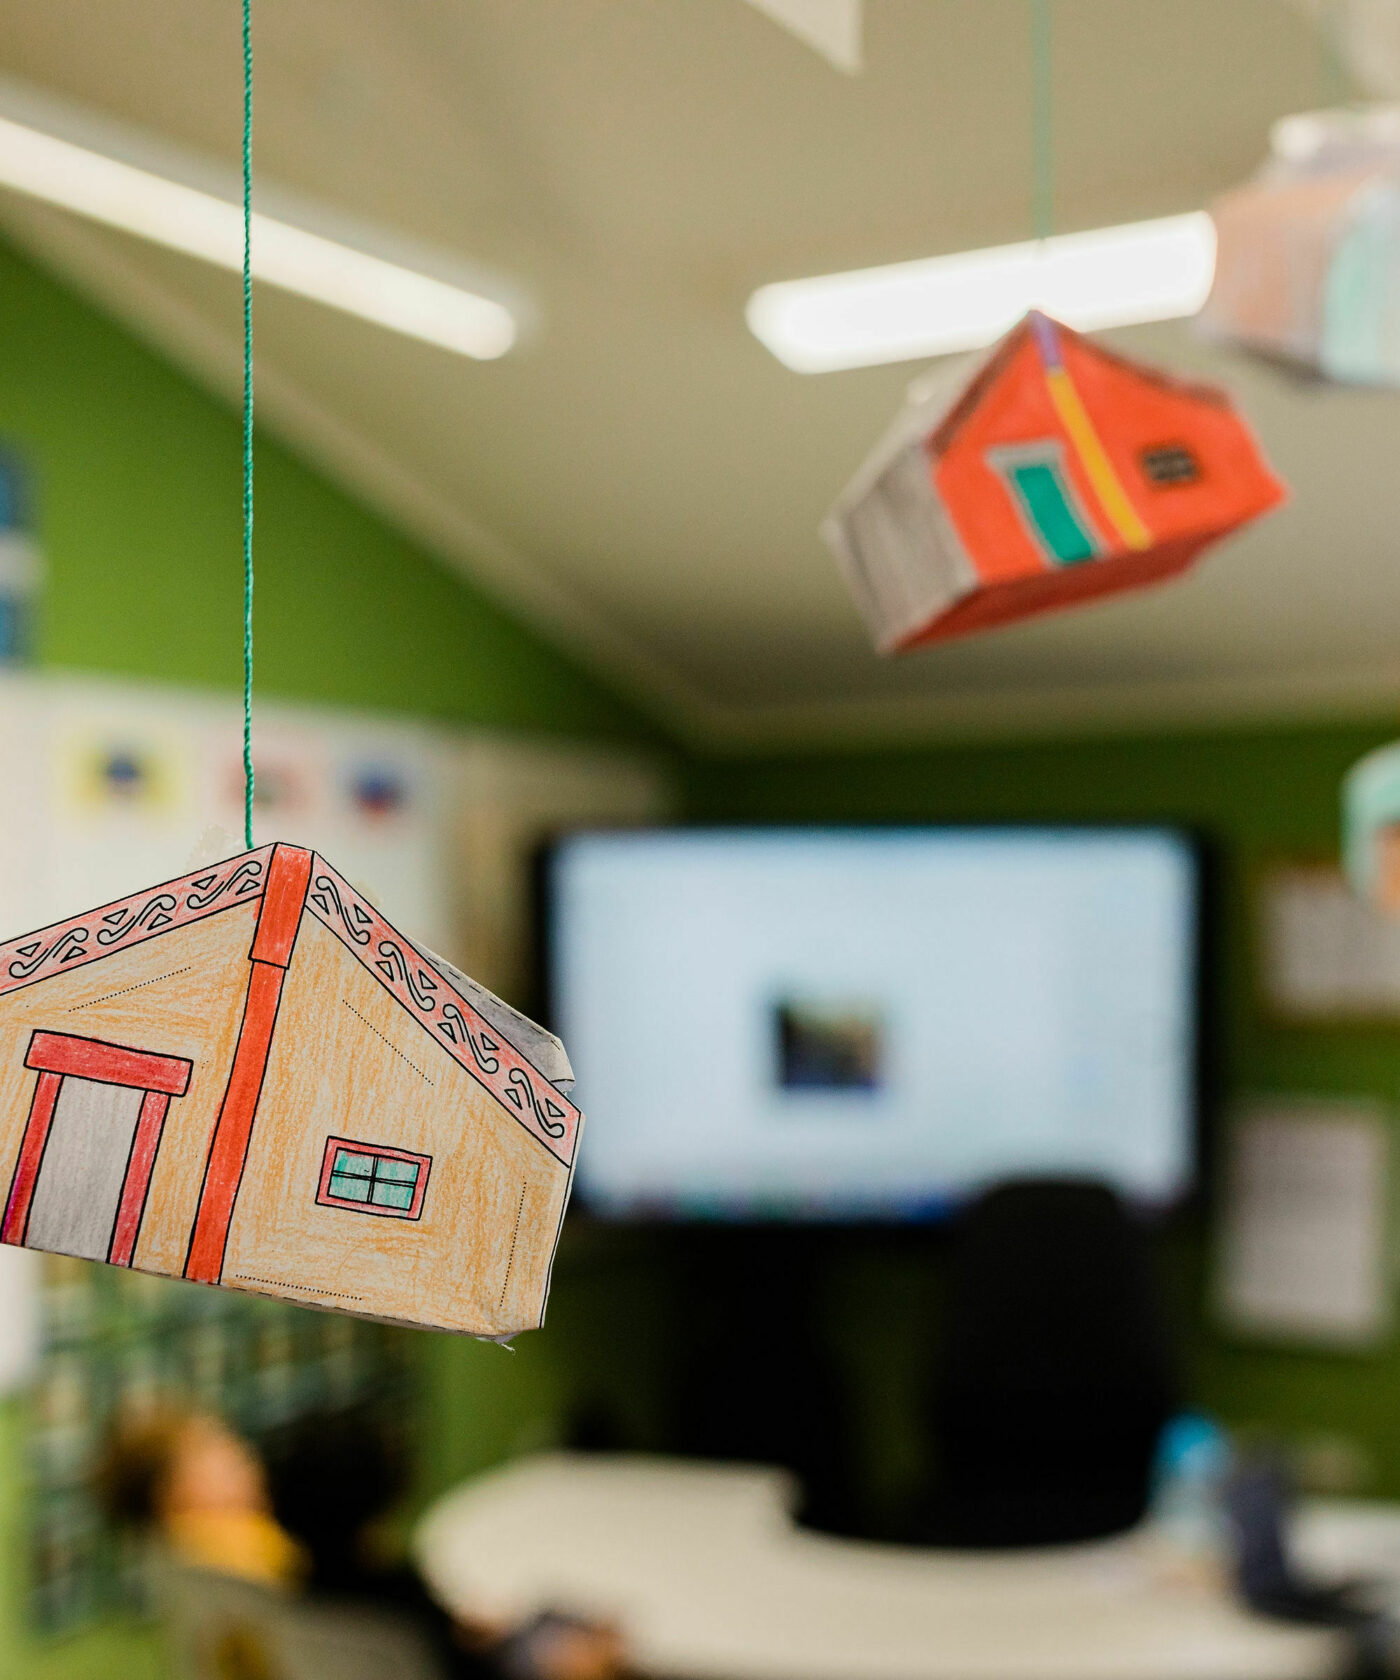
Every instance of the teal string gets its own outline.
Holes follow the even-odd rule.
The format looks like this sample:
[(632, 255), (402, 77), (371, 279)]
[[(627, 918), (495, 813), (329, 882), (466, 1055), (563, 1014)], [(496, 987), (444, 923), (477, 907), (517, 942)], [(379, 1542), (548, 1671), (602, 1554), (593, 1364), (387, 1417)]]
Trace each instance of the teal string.
[(253, 603), (254, 581), (253, 546), (254, 494), (253, 421), (254, 408), (251, 240), (252, 228), (252, 128), (253, 62), (250, 0), (242, 0), (243, 73), (243, 126), (242, 149), (243, 191), (243, 555), (244, 584), (243, 667), (243, 763), (245, 783), (244, 820), (246, 850), (253, 849), (254, 772), (252, 743)]
[(1340, 39), (1344, 23), (1337, 0), (1331, 0), (1322, 9), (1317, 21), (1319, 103), (1326, 109), (1347, 103), (1349, 90), (1348, 79), (1342, 63)]
[(1032, 210), (1033, 237), (1039, 240), (1050, 238), (1054, 226), (1054, 209), (1052, 0), (1028, 0), (1030, 12), (1031, 84)]

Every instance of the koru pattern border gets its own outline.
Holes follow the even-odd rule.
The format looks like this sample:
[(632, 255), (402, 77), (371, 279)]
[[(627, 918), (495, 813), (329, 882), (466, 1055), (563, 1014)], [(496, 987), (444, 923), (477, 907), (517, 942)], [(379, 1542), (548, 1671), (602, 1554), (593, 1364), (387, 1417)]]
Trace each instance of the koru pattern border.
[(132, 947), (157, 935), (262, 897), (271, 845), (249, 853), (244, 853), (120, 900), (0, 944), (0, 996)]
[(318, 854), (314, 854), (306, 907), (346, 946), (390, 993), (427, 1029), (432, 1037), (559, 1161), (571, 1168), (581, 1119), (580, 1112), (436, 971), (428, 968), (409, 944)]

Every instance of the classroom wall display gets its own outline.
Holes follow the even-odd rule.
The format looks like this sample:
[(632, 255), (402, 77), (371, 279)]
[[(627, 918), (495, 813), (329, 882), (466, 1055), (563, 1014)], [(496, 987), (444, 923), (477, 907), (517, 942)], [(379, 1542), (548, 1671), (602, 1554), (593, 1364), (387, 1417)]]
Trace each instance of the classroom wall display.
[(1392, 106), (1371, 109), (1314, 112), (1287, 118), (1273, 126), (1270, 157), (1254, 179), (1218, 199), (1210, 208), (1217, 231), (1217, 263), (1212, 291), (1198, 319), (1202, 332), (1300, 365), (1341, 383), (1400, 384), (1400, 117)]
[[(237, 704), (217, 696), (179, 693), (95, 678), (0, 673), (0, 784), (6, 811), (0, 839), (0, 938), (59, 920), (78, 906), (117, 900), (193, 865), (236, 852), (243, 829), (242, 733)], [(396, 925), (436, 949), (454, 950), (450, 884), (454, 867), (440, 789), (448, 734), (413, 722), (269, 703), (260, 705), (255, 740), (257, 839), (294, 843), (326, 854)]]
[(553, 1254), (567, 1201), (582, 1118), (567, 1096), (573, 1076), (561, 1043), (394, 926), (324, 858), (306, 848), (281, 843), (239, 854), (0, 945), (0, 1181), (7, 1186), (0, 1241), (294, 1300), (316, 1307), (499, 1338), (542, 1324)]
[(1254, 896), (1259, 989), (1266, 1014), (1276, 1023), (1295, 1025), (1381, 1024), (1400, 1020), (1400, 920), (1386, 914), (1357, 892), (1335, 860), (1298, 859), (1270, 865), (1259, 871)]
[(1354, 765), (1344, 780), (1342, 791), (1343, 855), (1347, 874), (1357, 894), (1386, 915), (1400, 917), (1400, 742), (1373, 751)]
[(969, 376), (962, 371), (915, 386), (903, 412), (842, 495), (823, 527), (879, 651), (895, 653), (1166, 579), (1188, 568), (1208, 545), (1279, 505), (1285, 494), (1245, 423), (1221, 389), (1181, 381), (1117, 355), (1034, 311)]
[(1253, 1102), (1229, 1127), (1213, 1282), (1215, 1316), (1223, 1326), (1243, 1338), (1360, 1350), (1382, 1344), (1391, 1325), (1389, 1226), (1390, 1199), (1389, 1116), (1382, 1106), (1360, 1101), (1297, 1101)]

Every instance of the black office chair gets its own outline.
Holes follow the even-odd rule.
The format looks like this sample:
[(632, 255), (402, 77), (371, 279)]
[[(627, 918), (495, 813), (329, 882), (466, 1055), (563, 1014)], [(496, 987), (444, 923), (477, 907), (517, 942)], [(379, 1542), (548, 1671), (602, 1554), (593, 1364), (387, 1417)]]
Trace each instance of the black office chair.
[(1174, 1407), (1176, 1389), (1143, 1230), (1109, 1188), (1088, 1182), (1025, 1181), (994, 1188), (966, 1212), (955, 1232), (945, 1339), (932, 1384), (930, 1407), (937, 1466), (936, 1480), (914, 1515), (911, 1537), (928, 1543), (991, 1547), (1065, 1543), (1109, 1534), (1131, 1526), (1145, 1511), (1154, 1443)]

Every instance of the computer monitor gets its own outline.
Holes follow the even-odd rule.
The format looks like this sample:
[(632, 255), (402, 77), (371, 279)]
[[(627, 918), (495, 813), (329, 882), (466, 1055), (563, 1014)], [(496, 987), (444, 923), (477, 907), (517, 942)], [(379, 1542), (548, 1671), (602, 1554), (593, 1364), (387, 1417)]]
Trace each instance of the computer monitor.
[(581, 832), (558, 843), (546, 864), (548, 956), (554, 1023), (569, 1048), (587, 1121), (576, 1188), (591, 1213), (618, 1220), (929, 1221), (945, 1216), (976, 1191), (1013, 1176), (1099, 1178), (1139, 1205), (1164, 1208), (1190, 1188), (1195, 1159), (1199, 859), (1187, 836), (1167, 829), (809, 829)]

